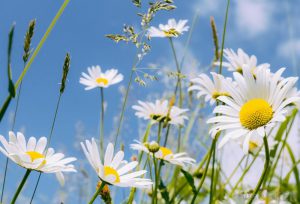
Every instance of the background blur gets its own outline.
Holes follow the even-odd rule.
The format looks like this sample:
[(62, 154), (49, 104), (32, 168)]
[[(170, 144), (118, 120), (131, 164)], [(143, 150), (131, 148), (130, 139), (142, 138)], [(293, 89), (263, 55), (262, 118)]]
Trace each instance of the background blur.
[[(136, 51), (134, 45), (122, 43), (117, 44), (108, 39), (103, 35), (111, 33), (121, 33), (123, 24), (132, 25), (139, 28), (140, 18), (135, 14), (141, 11), (133, 6), (130, 0), (121, 0), (99, 1), (95, 0), (83, 1), (72, 0), (23, 80), (23, 86), (15, 130), (24, 132), (26, 137), (33, 136), (48, 136), (59, 91), (63, 63), (66, 52), (71, 52), (71, 68), (69, 73), (67, 87), (62, 99), (51, 146), (62, 151), (68, 156), (77, 156), (80, 161), (75, 164), (79, 171), (84, 164), (86, 171), (78, 174), (68, 174), (65, 187), (61, 188), (53, 175), (43, 175), (36, 198), (34, 203), (58, 203), (63, 200), (67, 203), (86, 203), (79, 197), (85, 193), (92, 193), (95, 188), (96, 181), (88, 178), (95, 178), (95, 174), (89, 165), (85, 165), (84, 155), (79, 147), (79, 142), (92, 137), (98, 138), (99, 125), (100, 98), (98, 90), (86, 91), (79, 81), (80, 74), (89, 66), (99, 64), (103, 69), (116, 68), (126, 77), (123, 82), (115, 86), (105, 89), (105, 98), (107, 105), (105, 121), (106, 144), (111, 141), (110, 137), (115, 133), (115, 125), (119, 116), (122, 99)], [(296, 0), (232, 0), (229, 11), (229, 16), (225, 46), (232, 49), (243, 48), (247, 53), (256, 55), (259, 63), (270, 62), (272, 71), (282, 67), (287, 67), (286, 75), (297, 74), (300, 54), (300, 15), (300, 2)], [(15, 0), (1, 0), (0, 5), (0, 102), (7, 97), (6, 59), (8, 33), (12, 24), (16, 23), (12, 62), (13, 80), (17, 79), (23, 67), (22, 59), (24, 34), (31, 19), (36, 19), (37, 23), (32, 45), (35, 48), (61, 4), (63, 0), (29, 0), (25, 1)], [(213, 44), (209, 20), (211, 15), (216, 19), (220, 42), (222, 33), (226, 1), (216, 0), (196, 0), (182, 1), (176, 0), (177, 9), (170, 12), (159, 12), (152, 23), (155, 27), (160, 23), (165, 24), (169, 18), (182, 19), (188, 19), (190, 26), (196, 14), (198, 18), (183, 68), (183, 73), (190, 77), (203, 72), (208, 72), (207, 68), (213, 59)], [(159, 82), (149, 82), (146, 87), (142, 87), (135, 83), (130, 93), (124, 122), (120, 137), (125, 146), (129, 144), (140, 136), (139, 131), (143, 124), (135, 117), (131, 107), (136, 101), (162, 97), (161, 89), (169, 85), (168, 80), (163, 74), (164, 69), (175, 70), (172, 55), (167, 39), (151, 39), (152, 50), (144, 59), (140, 67), (146, 67), (153, 66), (159, 69), (158, 74)], [(6, 190), (6, 196), (10, 199), (25, 171), (10, 162)], [(7, 136), (11, 126), (11, 122), (15, 105), (13, 100), (0, 126), (0, 134)], [(30, 178), (18, 203), (28, 203), (27, 199), (31, 196), (37, 175), (35, 172)], [(188, 34), (175, 40), (175, 47), (180, 57)], [(0, 175), (2, 180), (5, 164), (5, 157), (0, 154)], [(121, 201), (126, 195), (123, 190), (118, 190), (118, 197)], [(128, 159), (133, 152), (126, 147)]]

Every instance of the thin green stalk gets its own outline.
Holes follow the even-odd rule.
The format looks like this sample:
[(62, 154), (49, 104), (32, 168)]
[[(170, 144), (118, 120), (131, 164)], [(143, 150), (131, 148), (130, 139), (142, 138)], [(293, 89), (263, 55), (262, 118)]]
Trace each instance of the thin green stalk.
[(291, 148), (289, 144), (287, 143), (285, 143), (285, 147), (286, 147), (290, 156), (292, 162), (295, 167), (293, 169), (294, 174), (296, 182), (297, 192), (297, 200), (299, 203), (300, 199), (300, 183), (299, 172), (298, 168), (296, 164), (297, 163), (295, 157)]
[[(40, 50), (43, 46), (46, 40), (57, 22), (60, 17), (63, 13), (67, 5), (69, 4), (70, 0), (65, 0), (64, 2), (58, 11), (54, 18), (51, 22), (45, 33), (40, 41), (37, 46), (29, 60), (24, 69), (20, 75), (16, 83), (15, 84), (15, 90), (17, 90), (25, 75), (29, 69), (31, 65), (35, 59)], [(0, 121), (1, 121), (8, 107), (12, 97), (11, 95), (8, 95), (5, 101), (2, 106), (1, 110), (0, 111)]]
[(89, 204), (93, 204), (95, 200), (105, 185), (107, 183), (103, 181), (102, 182), (99, 188), (98, 188), (93, 196), (89, 202)]
[[(129, 80), (126, 91), (124, 100), (122, 106), (121, 114), (120, 115), (119, 122), (116, 133), (115, 138), (114, 144), (115, 148), (116, 146), (120, 132), (124, 116), (125, 109), (127, 104), (128, 97), (130, 89), (133, 79), (134, 73), (136, 70), (137, 63), (139, 62), (138, 53), (139, 55), (139, 50), (137, 50), (137, 51), (132, 68), (130, 74)], [(146, 26), (142, 32), (140, 42), (140, 45), (146, 32), (148, 28)]]
[(31, 170), (27, 169), (25, 174), (20, 184), (19, 185), (19, 186), (16, 191), (14, 196), (11, 202), (11, 204), (15, 204), (16, 201), (21, 191), (29, 176), (31, 172)]
[(268, 141), (266, 135), (265, 135), (263, 139), (264, 143), (265, 153), (266, 160), (265, 161), (263, 172), (259, 180), (259, 182), (258, 182), (254, 191), (247, 203), (247, 204), (251, 204), (255, 198), (263, 182), (266, 177), (268, 171), (270, 159), (269, 150)]
[(234, 175), (238, 169), (238, 167), (239, 169), (242, 163), (246, 157), (246, 155), (244, 155), (235, 168), (227, 179), (224, 183), (223, 185), (224, 187), (229, 183), (231, 179)]
[(101, 109), (100, 124), (100, 151), (103, 158), (104, 152), (103, 146), (104, 136), (104, 91), (102, 87), (100, 88), (101, 102)]
[[(47, 154), (51, 141), (54, 129), (57, 116), (58, 112), (61, 99), (62, 95), (62, 92), (60, 92), (56, 106), (54, 116), (51, 127), (50, 133), (49, 135), (47, 144), (46, 149), (45, 155)], [(32, 203), (36, 192), (41, 178), (42, 173), (40, 172), (39, 171), (39, 175), (36, 183), (35, 186), (33, 193), (31, 197), (30, 204)]]
[(201, 179), (198, 187), (195, 194), (194, 195), (192, 199), (191, 204), (194, 204), (198, 194), (199, 194), (201, 188), (203, 184), (206, 177), (210, 162), (212, 155), (214, 149), (216, 144), (217, 138), (214, 138), (212, 142), (208, 157), (205, 169), (203, 175)]
[(244, 169), (243, 173), (239, 179), (236, 183), (234, 187), (232, 189), (229, 195), (229, 197), (233, 197), (234, 193), (238, 186), (242, 181), (245, 176), (250, 169), (251, 167), (254, 163), (258, 157), (259, 155), (260, 150), (261, 152), (262, 147), (261, 147), (254, 157), (250, 164)]
[[(16, 119), (19, 103), (20, 95), (22, 87), (22, 82), (18, 91), (16, 103), (16, 105), (13, 117), (12, 126), (12, 131), (14, 131), (14, 130)], [(3, 181), (1, 195), (1, 199), (0, 203), (4, 202), (3, 201), (3, 198), (5, 189), (6, 179), (8, 166), (9, 160), (10, 159), (6, 158), (5, 168), (4, 172), (4, 176)]]
[(228, 18), (228, 12), (229, 14), (228, 10), (229, 11), (230, 0), (228, 0), (227, 3), (225, 17), (223, 31), (222, 39), (221, 54), (220, 59), (219, 74), (223, 73), (222, 72), (223, 58), (223, 54), (225, 42), (226, 31)]
[(213, 203), (214, 189), (214, 179), (215, 167), (214, 169), (215, 163), (215, 158), (216, 160), (215, 156), (216, 158), (215, 154), (216, 150), (217, 149), (213, 148), (212, 163), (212, 170), (211, 179), (210, 190), (209, 203), (211, 204)]
[(159, 122), (158, 131), (157, 139), (157, 143), (160, 144), (161, 137), (162, 123), (163, 122)]
[(154, 172), (155, 172), (155, 182), (154, 191), (152, 197), (152, 202), (153, 204), (157, 204), (157, 193), (159, 178), (157, 167), (157, 161), (153, 153)]
[[(286, 131), (285, 137), (282, 142), (282, 145), (277, 156), (273, 165), (270, 171), (269, 181), (268, 186), (271, 184), (272, 178), (275, 172), (275, 170), (279, 161), (281, 155), (285, 146), (286, 142), (292, 127), (293, 123), (295, 119), (296, 113), (294, 114), (292, 114), (290, 119), (287, 120), (288, 123), (291, 120), (290, 124)], [(264, 184), (265, 185), (267, 181), (265, 181)], [(271, 164), (272, 166), (272, 161)]]

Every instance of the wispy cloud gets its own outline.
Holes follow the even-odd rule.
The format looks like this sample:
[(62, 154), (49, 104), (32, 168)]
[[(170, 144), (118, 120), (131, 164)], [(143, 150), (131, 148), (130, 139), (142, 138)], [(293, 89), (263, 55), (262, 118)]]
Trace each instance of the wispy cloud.
[(273, 4), (269, 3), (268, 1), (254, 0), (245, 0), (241, 1), (236, 1), (236, 4), (234, 8), (235, 19), (235, 23), (239, 32), (243, 33), (244, 36), (249, 37), (254, 37), (265, 32), (270, 29), (271, 24), (272, 26), (272, 21), (274, 13), (274, 9)]

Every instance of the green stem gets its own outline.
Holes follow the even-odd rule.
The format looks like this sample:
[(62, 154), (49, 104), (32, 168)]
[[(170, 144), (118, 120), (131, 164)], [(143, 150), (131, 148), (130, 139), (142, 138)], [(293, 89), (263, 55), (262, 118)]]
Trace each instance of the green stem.
[(212, 171), (211, 178), (210, 191), (209, 204), (212, 204), (213, 203), (214, 187), (214, 176), (215, 170), (214, 165), (215, 167), (214, 163), (215, 165), (215, 151), (216, 153), (215, 146), (216, 146), (215, 144), (213, 149), (212, 164)]
[(244, 155), (235, 168), (227, 179), (223, 185), (224, 189), (225, 187), (228, 183), (229, 183), (231, 179), (234, 175), (238, 169), (239, 168), (246, 157), (246, 155)]
[(258, 182), (254, 191), (247, 203), (247, 204), (251, 204), (255, 198), (263, 182), (266, 177), (268, 171), (270, 159), (269, 150), (268, 141), (266, 136), (265, 135), (263, 139), (264, 143), (265, 153), (266, 158), (263, 172), (259, 180), (259, 182)]
[(243, 173), (235, 185), (232, 189), (229, 195), (229, 197), (233, 197), (235, 191), (239, 185), (242, 181), (245, 176), (250, 169), (251, 167), (254, 163), (258, 157), (259, 153), (261, 149), (260, 147), (260, 149), (254, 157), (250, 164), (244, 169)]
[(157, 204), (157, 197), (158, 181), (159, 177), (157, 167), (157, 161), (153, 153), (154, 172), (155, 174), (155, 182), (154, 191), (152, 197), (152, 202), (153, 204)]
[[(20, 96), (22, 87), (22, 81), (21, 83), (18, 91), (16, 105), (13, 117), (12, 127), (12, 131), (14, 131), (15, 124), (16, 120), (17, 113), (19, 105)], [(2, 186), (1, 197), (0, 203), (3, 203), (3, 199), (5, 188), (7, 172), (9, 159), (7, 157), (6, 160), (4, 174), (3, 182)]]
[(222, 72), (223, 54), (225, 42), (226, 30), (228, 18), (228, 12), (229, 14), (228, 10), (229, 11), (230, 0), (228, 0), (227, 3), (225, 17), (223, 31), (222, 39), (221, 54), (220, 59), (219, 74), (223, 73)]
[(163, 122), (159, 122), (158, 130), (157, 143), (160, 144), (161, 137), (162, 123)]
[(102, 182), (99, 188), (98, 188), (93, 196), (89, 202), (89, 204), (93, 204), (95, 200), (105, 185), (107, 183), (103, 181)]
[(102, 87), (100, 89), (101, 94), (100, 92), (101, 98), (101, 109), (100, 124), (100, 151), (103, 158), (104, 152), (103, 146), (104, 136), (104, 91)]
[(206, 165), (204, 172), (204, 173), (201, 179), (198, 187), (195, 194), (194, 195), (192, 199), (191, 204), (194, 204), (198, 194), (199, 194), (201, 188), (203, 184), (206, 177), (209, 166), (213, 151), (215, 147), (217, 139), (217, 135), (216, 138), (213, 139), (209, 153)]
[[(53, 119), (48, 140), (45, 153), (43, 154), (47, 155), (48, 150), (51, 143), (53, 133), (55, 125), (58, 112), (61, 99), (62, 95), (62, 92), (60, 92), (56, 105), (56, 106)], [(32, 195), (31, 198), (30, 204), (31, 204), (35, 196), (35, 194), (37, 190), (41, 177), (41, 172), (39, 172), (39, 175)]]
[(31, 172), (31, 170), (27, 169), (25, 174), (20, 184), (19, 185), (19, 186), (16, 192), (15, 193), (15, 194), (11, 202), (11, 204), (15, 204), (16, 201), (23, 187), (26, 182), (26, 181), (28, 178)]

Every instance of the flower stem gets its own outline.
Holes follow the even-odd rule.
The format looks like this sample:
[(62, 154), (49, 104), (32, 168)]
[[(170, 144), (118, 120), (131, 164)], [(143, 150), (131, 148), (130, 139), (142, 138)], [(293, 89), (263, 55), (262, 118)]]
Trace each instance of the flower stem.
[(26, 182), (26, 181), (28, 178), (31, 172), (31, 170), (27, 169), (25, 174), (20, 184), (19, 185), (19, 186), (16, 192), (15, 193), (15, 194), (11, 202), (11, 204), (14, 204), (16, 201), (23, 187)]
[(157, 193), (159, 178), (157, 167), (157, 161), (153, 153), (154, 172), (155, 174), (155, 184), (154, 191), (152, 197), (152, 202), (153, 204), (157, 204)]
[(105, 185), (107, 183), (103, 181), (102, 182), (99, 188), (98, 188), (93, 196), (89, 202), (89, 204), (93, 204), (95, 200)]
[(103, 145), (104, 137), (104, 91), (102, 87), (100, 88), (101, 102), (101, 109), (100, 124), (100, 149), (102, 157), (103, 157), (104, 153)]
[(269, 148), (267, 138), (265, 135), (264, 138), (263, 138), (265, 150), (266, 158), (264, 166), (264, 169), (262, 174), (252, 195), (248, 201), (247, 204), (251, 204), (255, 198), (263, 182), (266, 177), (269, 166), (270, 158), (269, 152)]
[(206, 165), (203, 175), (201, 179), (198, 187), (195, 194), (194, 195), (192, 199), (191, 204), (194, 204), (198, 194), (199, 194), (201, 188), (203, 184), (206, 177), (210, 162), (212, 156), (213, 150), (215, 147), (218, 135), (217, 134), (216, 138), (213, 139), (209, 153), (208, 157), (206, 163), (207, 161)]
[(212, 204), (213, 202), (213, 198), (214, 192), (213, 194), (214, 188), (214, 179), (215, 167), (214, 169), (215, 163), (215, 156), (216, 158), (215, 153), (216, 152), (215, 147), (217, 145), (214, 145), (213, 152), (212, 168), (211, 179), (210, 192), (209, 203)]

